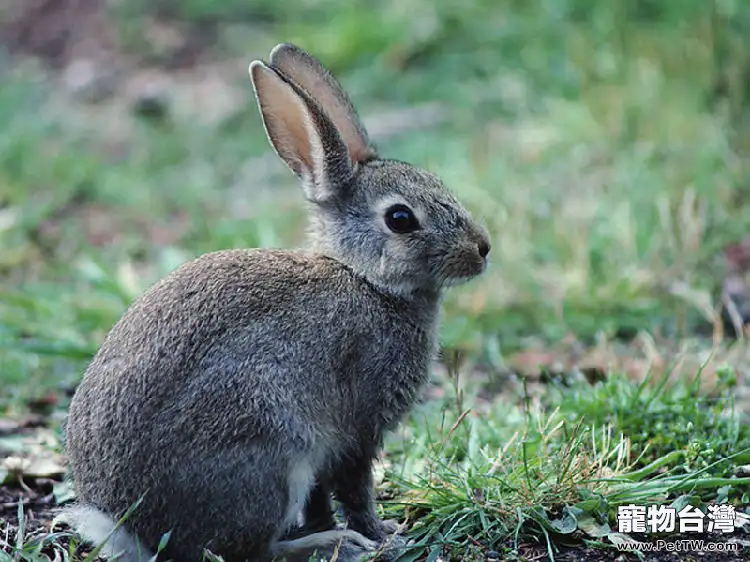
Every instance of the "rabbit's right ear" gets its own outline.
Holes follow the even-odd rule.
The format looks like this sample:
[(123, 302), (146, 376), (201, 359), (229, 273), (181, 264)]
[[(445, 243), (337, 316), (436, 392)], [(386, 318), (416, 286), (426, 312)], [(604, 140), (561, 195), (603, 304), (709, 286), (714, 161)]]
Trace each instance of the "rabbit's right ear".
[(297, 46), (289, 43), (281, 43), (274, 48), (270, 54), (269, 63), (271, 67), (277, 70), (311, 95), (335, 125), (348, 149), (352, 160), (356, 162), (364, 162), (376, 156), (376, 151), (370, 141), (367, 133), (349, 97), (334, 76), (311, 54)]
[(270, 142), (280, 157), (301, 180), (308, 200), (319, 203), (338, 197), (349, 184), (355, 170), (356, 163), (352, 160), (347, 147), (333, 123), (310, 96), (298, 86), (285, 79), (280, 73), (259, 61), (253, 61), (250, 66), (249, 71), (267, 135)]

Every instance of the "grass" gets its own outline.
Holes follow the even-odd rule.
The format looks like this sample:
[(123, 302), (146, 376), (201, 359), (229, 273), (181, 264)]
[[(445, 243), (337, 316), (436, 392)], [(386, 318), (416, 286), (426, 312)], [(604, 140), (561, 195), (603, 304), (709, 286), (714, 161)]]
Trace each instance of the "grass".
[(674, 385), (666, 375), (657, 380), (648, 378), (639, 384), (615, 374), (593, 388), (586, 381), (563, 388), (547, 397), (548, 404), (518, 406), (501, 399), (473, 410), (455, 406), (456, 393), (446, 397), (444, 403), (430, 403), (414, 414), (400, 436), (394, 436), (388, 448), (388, 481), (395, 499), (384, 502), (386, 513), (410, 521), (415, 542), (408, 559), (448, 553), (454, 558), (482, 558), (488, 550), (517, 557), (522, 546), (541, 542), (551, 559), (573, 536), (613, 550), (624, 541), (638, 540), (617, 531), (616, 508), (627, 505), (667, 504), (679, 508), (692, 504), (706, 512), (706, 501), (716, 500), (741, 505), (749, 502), (750, 478), (737, 476), (736, 467), (750, 461), (750, 431), (732, 407), (734, 390), (731, 377), (724, 379), (713, 398), (697, 395), (697, 378)]
[[(379, 140), (382, 154), (412, 161), (437, 172), (486, 226), (493, 237), (492, 266), (485, 278), (449, 294), (441, 339), (445, 349), (462, 351), (470, 359), (463, 382), (443, 380), (444, 398), (422, 405), (388, 444), (386, 488), (394, 494), (385, 511), (409, 520), (417, 546), (410, 553), (435, 559), (446, 544), (455, 555), (497, 550), (510, 556), (528, 542), (540, 543), (551, 555), (571, 537), (609, 546), (622, 538), (612, 530), (617, 506), (636, 501), (703, 503), (718, 498), (747, 506), (749, 486), (736, 467), (748, 463), (749, 435), (733, 399), (744, 363), (678, 374), (663, 366), (635, 380), (615, 370), (593, 385), (584, 380), (551, 382), (542, 389), (485, 395), (513, 362), (514, 354), (573, 340), (584, 347), (648, 332), (664, 354), (689, 340), (704, 351), (714, 344), (705, 337), (720, 323), (721, 250), (750, 230), (747, 151), (750, 146), (748, 10), (741, 2), (619, 0), (602, 6), (580, 1), (474, 1), (459, 8), (446, 0), (378, 4), (379, 25), (371, 25), (373, 4), (366, 1), (272, 2), (115, 2), (111, 14), (130, 53), (157, 62), (162, 51), (142, 38), (143, 14), (177, 22), (181, 32), (214, 34), (214, 57), (236, 81), (244, 102), (221, 120), (205, 123), (195, 114), (177, 112), (163, 123), (140, 119), (112, 108), (82, 108), (69, 100), (38, 65), (1, 56), (0, 115), (0, 412), (23, 413), (27, 399), (74, 385), (111, 325), (144, 288), (190, 257), (222, 247), (287, 247), (301, 243), (301, 201), (293, 178), (265, 160), (269, 153), (244, 71), (249, 57), (267, 53), (280, 39), (296, 42), (314, 52), (340, 77), (365, 115), (378, 125), (387, 110), (436, 101), (441, 107), (432, 127)], [(472, 371), (488, 374), (481, 385)]]

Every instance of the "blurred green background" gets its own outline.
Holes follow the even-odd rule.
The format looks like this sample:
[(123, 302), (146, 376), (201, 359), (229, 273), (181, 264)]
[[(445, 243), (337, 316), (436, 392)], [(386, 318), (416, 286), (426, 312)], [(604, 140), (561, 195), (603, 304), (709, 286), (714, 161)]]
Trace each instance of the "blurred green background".
[(302, 243), (304, 216), (296, 181), (273, 154), (263, 134), (247, 73), (247, 64), (283, 41), (297, 42), (333, 70), (351, 94), (383, 155), (411, 161), (441, 175), (446, 183), (487, 226), (493, 240), (492, 266), (485, 278), (450, 293), (442, 337), (446, 348), (465, 350), (484, 363), (497, 366), (513, 351), (563, 340), (590, 344), (602, 338), (630, 338), (643, 329), (669, 341), (710, 335), (720, 323), (720, 290), (732, 268), (725, 255), (750, 231), (750, 4), (740, 0), (610, 0), (474, 0), (461, 3), (442, 0), (287, 0), (281, 3), (264, 0), (9, 0), (0, 7), (0, 296), (0, 408), (12, 407), (48, 389), (74, 384), (109, 328), (139, 291), (186, 259), (206, 251), (243, 246), (293, 246)]

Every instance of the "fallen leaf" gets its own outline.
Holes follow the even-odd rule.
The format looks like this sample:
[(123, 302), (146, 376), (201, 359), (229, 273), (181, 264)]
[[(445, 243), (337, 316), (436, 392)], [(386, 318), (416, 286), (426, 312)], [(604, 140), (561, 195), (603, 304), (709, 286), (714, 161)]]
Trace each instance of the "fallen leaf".
[(607, 523), (598, 523), (595, 518), (587, 513), (585, 513), (578, 516), (578, 528), (589, 536), (595, 538), (605, 537), (612, 533), (611, 529)]
[(24, 474), (25, 470), (32, 462), (28, 459), (23, 457), (15, 456), (9, 456), (3, 460), (2, 467), (9, 473), (16, 476)]
[(735, 517), (734, 524), (735, 528), (745, 528), (750, 529), (750, 516), (744, 513), (738, 512)]
[(553, 519), (549, 521), (550, 525), (559, 533), (564, 534), (570, 534), (576, 531), (578, 527), (578, 523), (575, 517), (568, 507), (566, 507), (561, 518), (557, 519)]
[(10, 419), (4, 418), (0, 418), (0, 435), (5, 435), (14, 433), (20, 429), (20, 425), (15, 421)]
[(49, 456), (35, 457), (30, 460), (30, 463), (23, 472), (24, 475), (36, 478), (49, 478), (60, 477), (64, 475), (66, 471), (65, 466), (60, 455), (54, 454), (50, 454)]
[(606, 538), (619, 549), (626, 545), (640, 546), (642, 543), (626, 534), (617, 532), (606, 534)]
[(75, 497), (74, 491), (70, 482), (66, 480), (60, 482), (56, 482), (53, 486), (53, 494), (58, 505), (63, 503), (74, 499)]

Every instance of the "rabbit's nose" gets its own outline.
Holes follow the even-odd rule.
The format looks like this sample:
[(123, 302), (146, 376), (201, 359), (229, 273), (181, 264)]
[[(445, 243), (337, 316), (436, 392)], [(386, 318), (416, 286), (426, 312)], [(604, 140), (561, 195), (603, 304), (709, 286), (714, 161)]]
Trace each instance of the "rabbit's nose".
[(491, 245), (488, 238), (484, 237), (478, 241), (478, 252), (482, 258), (486, 258), (489, 253), (491, 249)]

